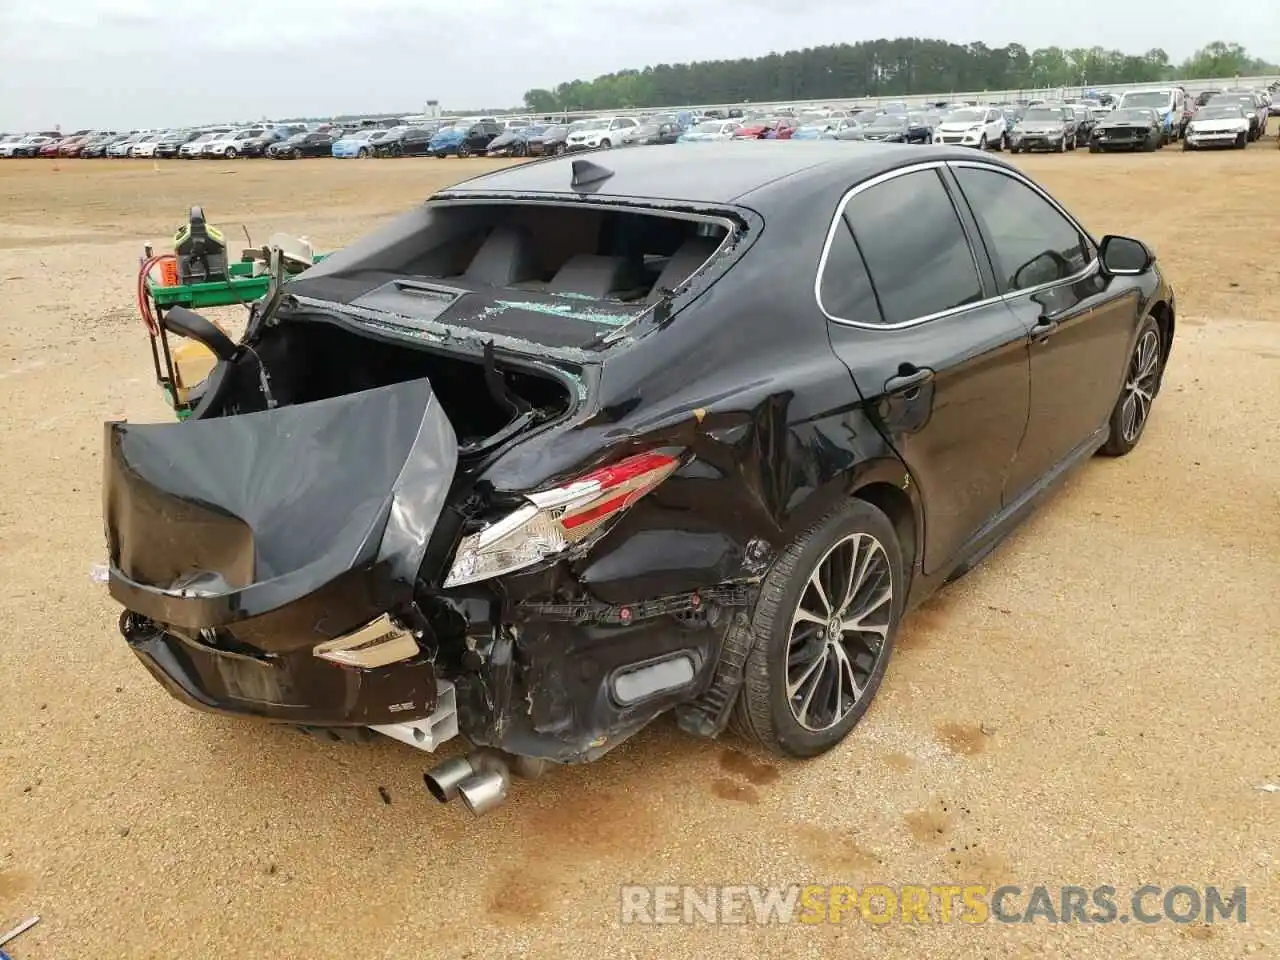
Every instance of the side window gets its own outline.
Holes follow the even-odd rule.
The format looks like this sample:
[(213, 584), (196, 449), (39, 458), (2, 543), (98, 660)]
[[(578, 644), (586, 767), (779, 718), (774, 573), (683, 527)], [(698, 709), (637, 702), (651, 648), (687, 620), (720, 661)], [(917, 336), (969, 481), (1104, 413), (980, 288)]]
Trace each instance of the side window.
[(989, 245), (993, 264), (1002, 292), (1016, 291), (1068, 278), (1082, 271), (1092, 261), (1092, 249), (1085, 237), (1046, 200), (1025, 184), (1002, 173), (970, 167), (957, 167), (954, 172)]
[(827, 254), (819, 286), (819, 295), (822, 308), (831, 316), (839, 319), (873, 323), (882, 321), (866, 266), (846, 220), (842, 215), (837, 222)]
[(927, 169), (891, 178), (854, 196), (844, 211), (863, 255), (886, 323), (895, 324), (925, 317), (984, 299), (982, 287), (967, 239), (950, 198), (935, 170)]

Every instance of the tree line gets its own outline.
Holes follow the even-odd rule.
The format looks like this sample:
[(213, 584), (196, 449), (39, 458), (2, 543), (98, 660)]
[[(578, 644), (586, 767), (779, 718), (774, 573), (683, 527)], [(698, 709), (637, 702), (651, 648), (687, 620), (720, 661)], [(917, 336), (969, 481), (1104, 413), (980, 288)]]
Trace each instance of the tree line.
[(1034, 89), (1271, 74), (1280, 72), (1280, 67), (1250, 56), (1241, 44), (1213, 41), (1180, 64), (1173, 64), (1165, 51), (1156, 47), (1138, 56), (1099, 47), (1072, 49), (1049, 47), (1030, 51), (1017, 43), (993, 48), (981, 43), (960, 44), (923, 38), (898, 38), (823, 46), (754, 58), (657, 65), (562, 83), (552, 89), (531, 89), (524, 96), (525, 108), (536, 113), (710, 103), (726, 103), (904, 96), (954, 91)]

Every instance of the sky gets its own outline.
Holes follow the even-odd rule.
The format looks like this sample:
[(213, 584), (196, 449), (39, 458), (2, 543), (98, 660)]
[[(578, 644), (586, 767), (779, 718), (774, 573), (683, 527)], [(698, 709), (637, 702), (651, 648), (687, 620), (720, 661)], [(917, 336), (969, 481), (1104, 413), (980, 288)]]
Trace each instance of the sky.
[(0, 0), (0, 130), (152, 127), (227, 120), (423, 110), (427, 99), (438, 99), (443, 109), (518, 105), (525, 90), (650, 64), (736, 58), (833, 43), (910, 35), (1000, 45), (1118, 48), (1135, 54), (1160, 46), (1177, 62), (1211, 39), (1240, 42), (1255, 56), (1280, 61), (1280, 18), (1267, 0), (1129, 0), (1104, 6), (989, 0), (953, 3), (942, 0), (535, 0), (264, 0), (161, 3), (156, 0)]

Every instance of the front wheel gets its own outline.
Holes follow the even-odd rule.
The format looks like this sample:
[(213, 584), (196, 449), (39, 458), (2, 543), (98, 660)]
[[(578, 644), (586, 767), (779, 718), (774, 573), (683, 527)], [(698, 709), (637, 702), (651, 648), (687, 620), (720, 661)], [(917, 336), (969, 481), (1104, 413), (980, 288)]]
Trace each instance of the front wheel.
[(604, 149), (611, 149), (612, 145), (610, 140), (606, 138), (600, 141), (600, 147)]
[(299, 149), (295, 148), (290, 152), (290, 157), (295, 160), (299, 159), (301, 157), (301, 153)]
[(876, 693), (889, 662), (905, 595), (904, 563), (894, 527), (884, 513), (866, 501), (849, 500), (803, 533), (780, 554), (762, 583), (750, 623), (751, 642), (742, 689), (735, 707), (734, 724), (737, 731), (782, 755), (801, 758), (816, 756), (838, 745), (864, 715)]
[(1247, 145), (1247, 134), (1242, 132), (1242, 133), (1238, 135), (1233, 146), (1237, 149), (1245, 149)]
[(459, 145), (457, 152), (458, 159), (465, 159), (470, 157), (472, 152), (470, 147), (465, 142)]
[(233, 160), (238, 157), (238, 153), (236, 149), (230, 146), (225, 153), (225, 158), (229, 160)]
[(357, 158), (360, 159), (367, 159), (369, 156), (369, 152), (368, 148), (362, 147), (358, 149)]
[(561, 142), (556, 144), (555, 149), (555, 156), (562, 156), (566, 151), (566, 147), (565, 143)]
[(1161, 383), (1163, 353), (1159, 330), (1154, 320), (1148, 316), (1144, 322), (1126, 370), (1126, 379), (1109, 420), (1109, 436), (1101, 451), (1106, 456), (1122, 456), (1130, 452), (1139, 442), (1145, 429), (1153, 402)]

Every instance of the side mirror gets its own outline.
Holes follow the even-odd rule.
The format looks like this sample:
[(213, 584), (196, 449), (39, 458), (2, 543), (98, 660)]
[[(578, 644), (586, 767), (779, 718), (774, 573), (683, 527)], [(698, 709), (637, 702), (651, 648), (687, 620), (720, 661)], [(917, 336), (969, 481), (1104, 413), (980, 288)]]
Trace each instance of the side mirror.
[(189, 309), (175, 305), (164, 313), (163, 322), (165, 329), (197, 342), (209, 349), (219, 360), (228, 361), (234, 359), (238, 349), (234, 341), (225, 333), (208, 319)]
[(1141, 241), (1131, 238), (1115, 235), (1106, 235), (1099, 244), (1099, 254), (1102, 265), (1106, 272), (1113, 275), (1134, 276), (1147, 273), (1156, 261), (1155, 254)]

